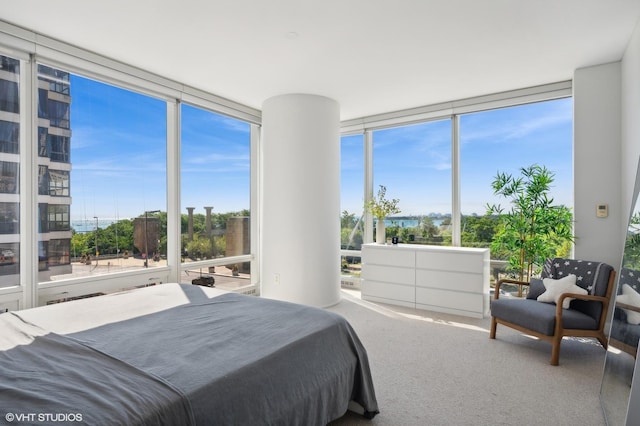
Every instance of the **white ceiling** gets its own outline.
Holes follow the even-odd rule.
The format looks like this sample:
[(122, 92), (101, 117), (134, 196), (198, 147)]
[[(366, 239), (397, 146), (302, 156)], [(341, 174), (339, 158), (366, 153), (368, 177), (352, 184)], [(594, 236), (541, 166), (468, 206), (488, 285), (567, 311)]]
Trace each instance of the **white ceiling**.
[(76, 0), (21, 0), (1, 2), (0, 19), (104, 55), (252, 107), (260, 109), (264, 100), (284, 93), (311, 93), (331, 97), (340, 103), (342, 120), (385, 112), (571, 79), (576, 68), (620, 60), (640, 15), (640, 0), (235, 0), (120, 0), (98, 1)]

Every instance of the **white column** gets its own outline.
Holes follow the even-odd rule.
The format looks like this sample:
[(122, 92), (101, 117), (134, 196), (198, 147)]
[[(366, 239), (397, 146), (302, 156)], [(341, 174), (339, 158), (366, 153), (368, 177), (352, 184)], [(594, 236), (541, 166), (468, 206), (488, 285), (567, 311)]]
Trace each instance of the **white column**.
[(340, 183), (339, 106), (336, 101), (321, 96), (302, 94), (287, 94), (265, 100), (262, 110), (261, 166), (261, 296), (320, 307), (336, 304), (340, 298), (340, 225)]

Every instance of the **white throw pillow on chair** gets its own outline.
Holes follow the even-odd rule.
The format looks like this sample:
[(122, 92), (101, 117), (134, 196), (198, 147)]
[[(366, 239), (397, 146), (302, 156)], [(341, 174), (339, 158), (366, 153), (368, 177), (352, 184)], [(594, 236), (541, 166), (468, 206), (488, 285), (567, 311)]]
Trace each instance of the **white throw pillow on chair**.
[[(622, 287), (622, 294), (616, 297), (616, 301), (629, 305), (634, 306), (640, 308), (640, 295), (632, 287), (625, 283)], [(626, 315), (627, 322), (635, 325), (640, 324), (640, 313), (632, 310), (622, 308)]]
[[(572, 293), (586, 295), (588, 294), (587, 290), (577, 285), (576, 284), (576, 275), (570, 274), (560, 279), (544, 278), (543, 283), (546, 290), (537, 299), (538, 301), (546, 303), (557, 303), (560, 297), (564, 293)], [(563, 309), (568, 309), (573, 298), (568, 297), (563, 300)]]

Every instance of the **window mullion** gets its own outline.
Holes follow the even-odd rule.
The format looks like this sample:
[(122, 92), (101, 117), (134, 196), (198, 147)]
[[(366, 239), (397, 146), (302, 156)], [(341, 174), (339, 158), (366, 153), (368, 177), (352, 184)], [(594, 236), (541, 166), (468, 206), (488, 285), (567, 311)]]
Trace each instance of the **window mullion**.
[[(372, 199), (373, 195), (373, 181), (374, 177), (373, 172), (373, 133), (371, 129), (364, 132), (364, 187), (365, 203)], [(364, 215), (364, 228), (363, 243), (373, 243), (373, 215), (363, 207)]]
[(171, 268), (169, 280), (172, 282), (180, 282), (181, 266), (181, 226), (180, 203), (180, 163), (181, 159), (180, 142), (180, 102), (175, 100), (172, 102), (167, 102), (167, 204), (167, 258), (168, 264)]
[(460, 186), (460, 156), (459, 123), (459, 115), (453, 115), (451, 118), (451, 144), (452, 148), (451, 152), (452, 188), (452, 247), (461, 246), (461, 209)]
[(35, 60), (21, 63), (27, 65), (25, 72), (20, 72), (21, 92), (20, 113), (20, 185), (20, 210), (19, 214), (20, 222), (20, 246), (19, 265), (21, 285), (23, 289), (23, 300), (21, 308), (29, 308), (37, 306), (38, 296), (38, 187), (38, 175), (39, 168), (32, 165), (38, 163), (38, 156), (34, 141), (38, 140), (37, 116), (35, 107), (38, 101), (37, 96), (37, 65)]

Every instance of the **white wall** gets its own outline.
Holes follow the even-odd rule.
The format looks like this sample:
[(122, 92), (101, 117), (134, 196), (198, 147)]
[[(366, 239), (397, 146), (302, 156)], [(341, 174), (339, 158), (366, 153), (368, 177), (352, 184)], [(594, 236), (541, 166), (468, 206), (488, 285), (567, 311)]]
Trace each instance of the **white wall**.
[[(636, 171), (640, 154), (640, 22), (636, 28), (628, 45), (621, 63), (621, 82), (622, 94), (621, 131), (622, 141), (621, 145), (622, 207), (625, 219), (623, 225), (627, 226), (627, 219), (631, 206), (632, 194), (636, 178)], [(628, 412), (627, 425), (639, 424), (640, 418), (640, 411), (632, 408), (640, 406), (640, 393), (638, 373), (634, 378), (629, 405), (632, 409)]]
[[(621, 192), (621, 62), (577, 69), (574, 74), (574, 197), (575, 231), (576, 240), (574, 257), (578, 259), (605, 261), (618, 270), (621, 261), (623, 228), (626, 224), (626, 216), (622, 211)], [(596, 218), (596, 208), (597, 204), (609, 204), (609, 216), (605, 218)]]
[(340, 143), (339, 130), (339, 107), (336, 101), (320, 96), (299, 94), (275, 96), (264, 102), (262, 116), (261, 165), (261, 296), (321, 307), (337, 303), (340, 299)]
[(640, 154), (640, 22), (634, 32), (626, 50), (621, 65), (622, 109), (622, 118), (621, 122), (622, 134), (622, 162), (621, 166), (622, 178), (622, 206), (624, 217), (623, 227), (627, 225), (627, 217), (631, 208), (631, 201)]

